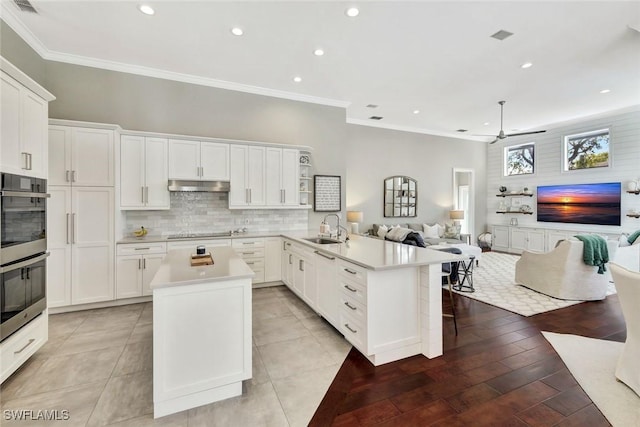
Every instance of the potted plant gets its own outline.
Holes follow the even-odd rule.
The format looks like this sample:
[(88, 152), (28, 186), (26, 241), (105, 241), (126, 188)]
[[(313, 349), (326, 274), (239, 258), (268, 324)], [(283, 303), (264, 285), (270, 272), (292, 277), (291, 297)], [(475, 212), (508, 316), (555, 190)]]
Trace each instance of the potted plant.
[(500, 193), (503, 194), (507, 191), (507, 188), (504, 186), (500, 186), (499, 189)]

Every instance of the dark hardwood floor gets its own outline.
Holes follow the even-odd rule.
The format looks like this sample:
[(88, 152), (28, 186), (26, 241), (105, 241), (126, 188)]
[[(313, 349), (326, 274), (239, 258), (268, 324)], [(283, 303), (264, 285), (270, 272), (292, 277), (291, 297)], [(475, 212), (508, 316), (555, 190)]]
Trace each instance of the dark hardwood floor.
[[(624, 341), (627, 334), (617, 295), (609, 296), (604, 301), (583, 303), (530, 317), (525, 317), (455, 294), (455, 302), (458, 319), (459, 335), (455, 337), (452, 318), (444, 318), (444, 355), (433, 359), (417, 356), (375, 367), (353, 348), (350, 352), (311, 421), (312, 426), (562, 426), (606, 426), (610, 424), (577, 383), (553, 348), (541, 335), (541, 331), (576, 334), (595, 338)], [(444, 312), (450, 312), (448, 295), (443, 298)]]

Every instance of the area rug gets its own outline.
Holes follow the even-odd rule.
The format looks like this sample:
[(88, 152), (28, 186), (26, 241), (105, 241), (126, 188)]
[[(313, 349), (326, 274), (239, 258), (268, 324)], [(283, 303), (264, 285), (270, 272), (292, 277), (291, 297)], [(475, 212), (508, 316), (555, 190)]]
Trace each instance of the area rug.
[(542, 332), (545, 338), (550, 342), (580, 386), (614, 427), (640, 426), (640, 398), (629, 388), (615, 379), (615, 368), (624, 343), (596, 339), (573, 335)]
[[(528, 317), (533, 315), (581, 303), (583, 301), (569, 301), (553, 298), (522, 286), (515, 283), (515, 264), (520, 256), (495, 252), (484, 252), (479, 266), (474, 269), (473, 280), (475, 292), (456, 292), (467, 297)], [(607, 295), (616, 294), (615, 286), (611, 282), (607, 291)]]

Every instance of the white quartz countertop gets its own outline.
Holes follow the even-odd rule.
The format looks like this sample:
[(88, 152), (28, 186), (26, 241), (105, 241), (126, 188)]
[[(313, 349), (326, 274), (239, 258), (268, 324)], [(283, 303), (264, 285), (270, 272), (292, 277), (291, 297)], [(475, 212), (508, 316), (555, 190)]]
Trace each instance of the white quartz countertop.
[(231, 247), (220, 247), (210, 249), (214, 264), (212, 265), (192, 267), (190, 263), (190, 257), (193, 252), (193, 249), (181, 249), (168, 251), (150, 285), (151, 289), (155, 289), (174, 286), (216, 282), (233, 279), (252, 278), (255, 274)]
[(337, 257), (354, 263), (368, 269), (377, 270), (385, 270), (433, 264), (438, 264), (466, 259), (463, 256), (431, 249), (419, 247), (357, 235), (351, 235), (348, 242), (336, 244), (316, 244), (303, 239), (310, 237), (317, 237), (317, 232), (308, 231), (306, 232), (285, 232), (281, 235), (303, 245), (309, 246), (323, 253), (333, 255)]

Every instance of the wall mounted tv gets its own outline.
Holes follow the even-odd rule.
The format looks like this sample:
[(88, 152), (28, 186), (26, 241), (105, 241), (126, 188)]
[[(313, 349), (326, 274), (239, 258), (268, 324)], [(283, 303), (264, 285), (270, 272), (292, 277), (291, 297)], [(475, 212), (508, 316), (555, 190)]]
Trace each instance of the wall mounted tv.
[(605, 183), (537, 186), (537, 222), (552, 222), (609, 225), (617, 226), (621, 225), (621, 182)]

